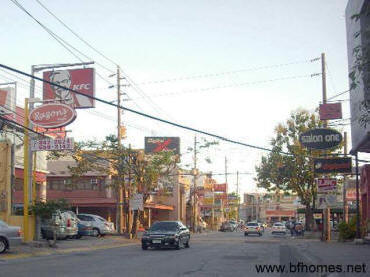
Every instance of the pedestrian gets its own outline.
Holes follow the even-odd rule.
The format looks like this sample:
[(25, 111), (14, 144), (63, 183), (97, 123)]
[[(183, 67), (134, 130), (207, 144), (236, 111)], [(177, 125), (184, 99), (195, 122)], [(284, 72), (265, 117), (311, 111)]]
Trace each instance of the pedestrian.
[(294, 236), (295, 234), (295, 222), (292, 221), (290, 224), (290, 228), (291, 236)]

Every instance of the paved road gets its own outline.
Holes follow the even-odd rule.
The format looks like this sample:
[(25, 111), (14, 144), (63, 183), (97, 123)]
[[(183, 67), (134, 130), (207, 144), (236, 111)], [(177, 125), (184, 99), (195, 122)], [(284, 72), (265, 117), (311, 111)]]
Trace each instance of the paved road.
[[(294, 246), (296, 242), (289, 237), (274, 237), (267, 232), (263, 237), (252, 236), (244, 238), (243, 233), (213, 233), (193, 236), (190, 249), (172, 250), (152, 250), (142, 251), (140, 245), (132, 245), (110, 249), (70, 253), (3, 261), (0, 260), (0, 276), (32, 276), (36, 277), (49, 276), (157, 276), (267, 276), (280, 276), (280, 273), (257, 273), (255, 265), (278, 265), (298, 262)], [(298, 276), (295, 274), (284, 274), (284, 276)], [(305, 274), (300, 276), (318, 276)]]

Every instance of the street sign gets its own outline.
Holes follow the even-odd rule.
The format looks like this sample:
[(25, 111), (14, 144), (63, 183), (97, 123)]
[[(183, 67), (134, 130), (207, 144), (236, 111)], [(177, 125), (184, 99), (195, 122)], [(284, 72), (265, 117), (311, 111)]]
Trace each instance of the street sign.
[(329, 149), (339, 145), (342, 141), (342, 134), (337, 131), (332, 129), (324, 128), (315, 128), (317, 129), (312, 129), (305, 132), (299, 135), (299, 140), (301, 144), (305, 147), (312, 149), (322, 150), (325, 149)]
[(314, 159), (314, 172), (318, 174), (335, 173), (347, 173), (351, 174), (352, 172), (352, 163), (351, 158), (333, 158), (329, 159)]
[(326, 103), (324, 104), (320, 104), (319, 109), (320, 120), (326, 120), (341, 119), (342, 117), (342, 112), (341, 103)]
[(137, 194), (133, 194), (130, 200), (129, 199), (130, 210), (139, 210), (143, 211), (143, 195), (139, 193), (135, 193)]
[(317, 192), (320, 193), (331, 192), (336, 191), (337, 187), (337, 180), (333, 178), (320, 178), (318, 179), (317, 180)]
[(148, 154), (157, 153), (163, 151), (173, 151), (174, 154), (180, 154), (180, 138), (178, 137), (145, 137), (145, 153)]
[(32, 110), (29, 115), (29, 119), (32, 124), (42, 127), (46, 129), (63, 127), (73, 122), (76, 117), (76, 113), (74, 109), (67, 105), (63, 104), (55, 103), (50, 104), (45, 104), (38, 107)]
[(65, 150), (73, 150), (74, 146), (74, 139), (69, 137), (70, 138), (61, 138), (53, 139), (49, 138), (36, 140), (31, 140), (31, 146), (30, 144), (31, 151), (44, 151)]

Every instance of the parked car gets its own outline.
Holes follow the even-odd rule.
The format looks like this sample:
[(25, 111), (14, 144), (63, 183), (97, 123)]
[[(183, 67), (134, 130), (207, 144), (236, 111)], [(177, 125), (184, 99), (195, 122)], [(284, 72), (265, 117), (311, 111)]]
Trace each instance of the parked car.
[(102, 235), (111, 234), (115, 232), (114, 223), (110, 222), (109, 222), (105, 219), (97, 215), (80, 213), (82, 214), (80, 214), (76, 215), (82, 224), (91, 223), (91, 225), (93, 229), (93, 236), (98, 236)]
[(61, 211), (59, 210), (53, 214), (51, 219), (43, 219), (41, 222), (41, 233), (43, 238), (48, 239), (53, 239), (54, 235), (54, 231), (55, 229), (57, 239), (76, 238), (78, 234), (78, 220), (75, 214), (71, 211)]
[(4, 221), (0, 220), (0, 253), (2, 253), (9, 249), (12, 246), (18, 245), (22, 242), (21, 231), (20, 227), (16, 226), (11, 226), (7, 225)]
[(286, 224), (284, 224), (280, 222), (275, 222), (272, 227), (272, 234), (282, 234), (286, 235), (287, 231), (287, 229), (285, 225)]
[(226, 221), (222, 223), (220, 229), (220, 231), (225, 232), (229, 231), (232, 232), (235, 230), (235, 226), (229, 222), (227, 221)]
[(78, 226), (78, 233), (77, 238), (81, 238), (83, 236), (93, 236), (94, 234), (93, 228), (91, 223), (89, 222), (81, 223), (81, 221), (79, 221)]
[(188, 248), (190, 247), (190, 232), (188, 228), (179, 221), (158, 221), (153, 224), (143, 235), (142, 240), (142, 249), (147, 251), (148, 247), (160, 248), (171, 247), (179, 250), (183, 247)]
[(259, 227), (259, 223), (255, 222), (248, 222), (245, 227), (244, 235), (247, 236), (250, 234), (259, 234), (257, 235), (262, 236), (262, 230), (260, 226)]

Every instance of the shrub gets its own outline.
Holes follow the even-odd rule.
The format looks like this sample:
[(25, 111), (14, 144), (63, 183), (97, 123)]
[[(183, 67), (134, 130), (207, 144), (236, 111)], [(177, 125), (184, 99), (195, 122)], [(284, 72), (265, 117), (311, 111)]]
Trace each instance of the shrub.
[(345, 223), (343, 220), (338, 226), (339, 232), (339, 240), (341, 240), (341, 241), (354, 239), (356, 235), (356, 217), (354, 217), (350, 219), (349, 223)]
[(54, 213), (58, 210), (66, 210), (70, 207), (65, 199), (59, 199), (57, 200), (49, 200), (45, 202), (37, 201), (31, 207), (30, 205), (30, 210), (31, 210), (33, 214), (39, 216), (44, 219), (50, 219)]

